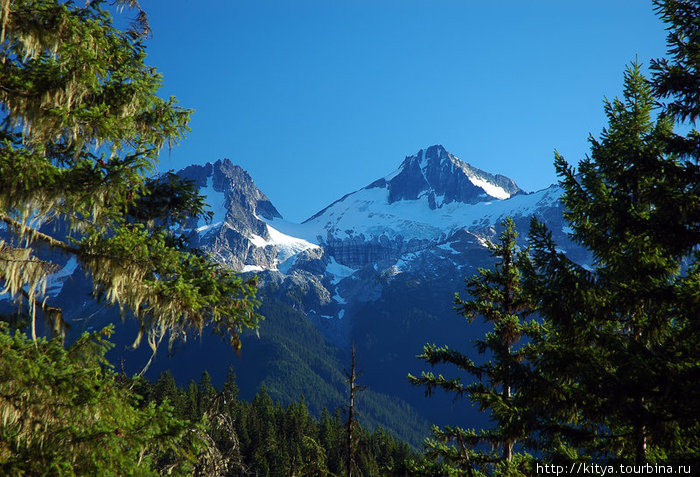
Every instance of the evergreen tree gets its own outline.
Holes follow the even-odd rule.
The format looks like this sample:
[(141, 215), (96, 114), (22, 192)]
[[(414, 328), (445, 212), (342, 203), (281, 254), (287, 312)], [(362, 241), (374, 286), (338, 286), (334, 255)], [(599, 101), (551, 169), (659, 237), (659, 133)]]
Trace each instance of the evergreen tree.
[(41, 312), (57, 334), (63, 334), (67, 322), (45, 293), (49, 275), (57, 269), (55, 254), (41, 253), (39, 247), (73, 257), (92, 279), (94, 295), (131, 312), (140, 320), (140, 330), (135, 345), (145, 336), (153, 349), (169, 330), (171, 339), (191, 329), (201, 330), (206, 323), (238, 348), (241, 329), (256, 326), (259, 318), (254, 311), (255, 282), (242, 280), (187, 248), (182, 226), (190, 216), (205, 216), (203, 198), (195, 193), (193, 185), (171, 174), (159, 178), (147, 177), (154, 169), (162, 146), (176, 144), (186, 133), (190, 112), (177, 106), (175, 99), (163, 100), (157, 96), (162, 77), (144, 62), (144, 16), (127, 32), (115, 28), (101, 1), (85, 2), (85, 7), (57, 0), (10, 0), (2, 2), (0, 18), (0, 108), (4, 114), (0, 129), (0, 220), (8, 231), (0, 242), (0, 278), (4, 291), (28, 307), (32, 336), (36, 339), (36, 313)]
[(197, 385), (197, 412), (199, 415), (203, 415), (209, 410), (217, 396), (217, 392), (211, 382), (211, 377), (208, 372), (209, 371), (204, 370)]
[[(12, 337), (4, 325), (0, 322), (0, 418), (0, 475), (89, 475), (112, 476), (128, 475), (153, 476), (166, 472), (176, 475), (188, 475), (196, 453), (186, 422), (174, 416), (169, 404), (139, 403), (138, 398), (129, 388), (121, 383), (104, 356), (110, 345), (104, 338), (112, 331), (108, 328), (98, 333), (85, 334), (67, 349), (58, 341), (38, 338), (34, 343), (18, 332)], [(169, 457), (166, 463), (160, 460), (166, 453)]]
[(572, 227), (572, 238), (592, 252), (595, 261), (590, 269), (579, 266), (558, 252), (546, 228), (534, 221), (531, 234), (534, 267), (528, 278), (542, 314), (545, 334), (539, 342), (536, 372), (528, 382), (540, 388), (541, 400), (533, 412), (539, 442), (547, 442), (547, 452), (557, 459), (597, 459), (608, 462), (683, 462), (698, 458), (700, 439), (698, 420), (700, 356), (696, 321), (700, 310), (700, 268), (698, 264), (698, 212), (700, 205), (698, 166), (674, 153), (673, 119), (663, 113), (653, 121), (654, 95), (636, 63), (625, 72), (624, 98), (604, 103), (609, 123), (600, 141), (590, 138), (592, 155), (581, 161), (577, 172), (558, 154), (555, 163), (564, 191), (565, 218)]
[[(464, 301), (456, 293), (454, 306), (470, 323), (479, 316), (494, 327), (483, 340), (477, 340), (476, 347), (479, 354), (490, 354), (490, 359), (478, 365), (461, 352), (445, 347), (426, 345), (420, 358), (432, 365), (450, 363), (478, 380), (467, 385), (458, 378), (449, 379), (424, 372), (420, 377), (408, 376), (411, 383), (425, 387), (427, 395), (440, 388), (459, 397), (466, 397), (478, 404), (481, 410), (490, 412), (495, 428), (480, 430), (467, 430), (457, 427), (433, 429), (435, 440), (428, 441), (430, 453), (459, 464), (470, 472), (472, 467), (500, 474), (517, 474), (521, 459), (514, 460), (514, 444), (524, 437), (524, 429), (517, 402), (519, 391), (515, 384), (522, 373), (523, 363), (527, 349), (520, 341), (525, 336), (534, 336), (540, 331), (536, 322), (526, 319), (533, 311), (521, 284), (520, 262), (527, 261), (527, 257), (517, 252), (517, 234), (513, 220), (509, 218), (500, 223), (504, 228), (497, 243), (488, 243), (491, 254), (497, 259), (494, 269), (480, 269), (478, 274), (466, 280), (470, 299)], [(475, 447), (484, 442), (490, 446), (491, 453)], [(494, 450), (500, 448), (500, 455)]]
[(668, 24), (667, 29), (669, 33), (667, 39), (669, 59), (665, 58), (652, 61), (651, 68), (654, 73), (653, 84), (656, 95), (662, 99), (672, 99), (665, 108), (676, 120), (695, 122), (700, 116), (700, 2), (696, 0), (654, 0), (655, 9), (663, 21)]
[(153, 400), (157, 403), (161, 403), (167, 399), (177, 410), (182, 411), (182, 401), (179, 390), (170, 370), (167, 370), (160, 375), (152, 386), (150, 395), (143, 395), (147, 399)]

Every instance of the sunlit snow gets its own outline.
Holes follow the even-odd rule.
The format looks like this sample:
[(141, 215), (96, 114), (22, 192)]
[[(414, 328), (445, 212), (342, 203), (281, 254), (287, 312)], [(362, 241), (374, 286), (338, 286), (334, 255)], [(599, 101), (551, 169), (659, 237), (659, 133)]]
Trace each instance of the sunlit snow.
[(260, 266), (256, 265), (244, 265), (242, 270), (240, 271), (243, 272), (254, 272), (261, 271), (265, 270)]
[(278, 250), (278, 260), (282, 262), (295, 255), (305, 250), (310, 249), (319, 248), (318, 246), (306, 240), (285, 234), (267, 224), (267, 229), (270, 236), (270, 244), (274, 245)]
[(75, 257), (71, 256), (65, 266), (58, 271), (48, 276), (46, 292), (48, 296), (56, 296), (61, 292), (65, 279), (73, 274), (78, 265)]
[(208, 225), (204, 225), (197, 228), (196, 231), (199, 233), (204, 235), (211, 232), (219, 227), (222, 223), (221, 221), (219, 222), (213, 223)]
[(468, 175), (469, 180), (476, 186), (481, 188), (489, 195), (496, 198), (501, 199), (507, 199), (512, 196), (502, 188), (491, 183), (481, 178), (472, 175)]
[(468, 228), (472, 226), (491, 226), (508, 216), (514, 217), (532, 215), (541, 205), (554, 203), (561, 196), (558, 186), (527, 195), (518, 195), (502, 200), (487, 203), (467, 204), (459, 202), (451, 202), (438, 209), (431, 209), (426, 196), (415, 200), (403, 200), (389, 204), (388, 197), (389, 191), (384, 188), (363, 189), (349, 195), (344, 199), (332, 205), (320, 216), (304, 224), (297, 225), (294, 235), (300, 234), (311, 239), (317, 237), (325, 238), (328, 233), (338, 238), (364, 235), (366, 240), (383, 235), (390, 239), (401, 237), (405, 240), (415, 239), (438, 240), (445, 234), (449, 234), (461, 228)]
[[(224, 221), (226, 217), (225, 196), (224, 192), (215, 191), (213, 187), (213, 177), (207, 177), (207, 185), (198, 192), (206, 197), (205, 201), (208, 205), (207, 210), (213, 212), (213, 216), (210, 222), (215, 225)], [(208, 225), (206, 219), (200, 218), (197, 225), (198, 231), (202, 230), (203, 231), (207, 230)]]
[(286, 274), (295, 262), (297, 254), (308, 249), (319, 249), (319, 246), (301, 238), (295, 237), (281, 232), (269, 224), (266, 224), (268, 234), (270, 238), (269, 240), (254, 234), (248, 238), (254, 246), (263, 248), (269, 246), (274, 246), (277, 250), (277, 262), (279, 271)]

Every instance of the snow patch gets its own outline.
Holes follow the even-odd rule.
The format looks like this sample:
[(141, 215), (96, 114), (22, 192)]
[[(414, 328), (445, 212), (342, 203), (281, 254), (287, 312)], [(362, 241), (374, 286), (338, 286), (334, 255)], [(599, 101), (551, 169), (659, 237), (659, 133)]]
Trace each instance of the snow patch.
[(330, 261), (326, 267), (327, 272), (332, 275), (331, 284), (335, 285), (343, 279), (348, 277), (355, 273), (357, 270), (351, 268), (344, 265), (340, 264), (336, 261), (334, 257), (330, 257)]
[[(227, 211), (225, 206), (226, 198), (224, 192), (214, 190), (213, 185), (213, 176), (207, 177), (207, 185), (199, 191), (201, 195), (205, 196), (205, 202), (208, 204), (209, 208), (214, 214), (211, 220), (211, 224), (217, 224), (225, 221)], [(200, 218), (197, 225), (197, 230), (200, 231), (199, 229), (207, 226), (207, 220)]]
[(257, 247), (263, 248), (267, 246), (267, 245), (271, 245), (271, 243), (267, 241), (267, 240), (260, 236), (253, 234), (249, 239), (252, 244)]
[(458, 255), (461, 253), (457, 251), (451, 246), (451, 243), (445, 243), (437, 246), (437, 248), (447, 251), (454, 255)]
[(249, 237), (250, 243), (256, 247), (263, 248), (270, 246), (276, 247), (277, 251), (276, 263), (279, 271), (286, 274), (296, 261), (296, 257), (299, 253), (309, 249), (319, 249), (319, 246), (306, 240), (283, 233), (266, 223), (267, 232), (270, 238), (266, 239), (258, 235), (253, 234)]
[(75, 257), (71, 256), (66, 264), (61, 269), (47, 277), (47, 281), (46, 294), (53, 297), (57, 296), (62, 290), (65, 279), (73, 274), (77, 268), (78, 264)]
[(502, 188), (483, 179), (479, 177), (468, 175), (468, 179), (476, 186), (482, 188), (489, 196), (494, 197), (500, 199), (507, 199), (512, 196)]
[(486, 248), (488, 248), (490, 241), (482, 237), (475, 235), (480, 245)]
[(196, 231), (201, 234), (205, 235), (213, 231), (222, 225), (221, 221), (207, 225), (204, 225), (197, 228)]
[(301, 238), (294, 237), (281, 232), (268, 224), (267, 225), (267, 230), (271, 240), (268, 243), (276, 246), (278, 250), (278, 254), (277, 258), (279, 262), (283, 262), (289, 258), (303, 251), (310, 249), (319, 249), (319, 246)]
[(337, 287), (335, 289), (335, 293), (332, 298), (338, 303), (342, 305), (348, 304), (347, 303), (347, 302), (343, 297), (339, 295)]
[(288, 274), (291, 267), (295, 264), (297, 256), (295, 255), (293, 256), (292, 256), (286, 260), (280, 263), (278, 263), (277, 268), (280, 272), (284, 274)]
[(256, 265), (244, 265), (241, 271), (242, 273), (249, 272), (256, 272), (265, 270), (260, 266)]

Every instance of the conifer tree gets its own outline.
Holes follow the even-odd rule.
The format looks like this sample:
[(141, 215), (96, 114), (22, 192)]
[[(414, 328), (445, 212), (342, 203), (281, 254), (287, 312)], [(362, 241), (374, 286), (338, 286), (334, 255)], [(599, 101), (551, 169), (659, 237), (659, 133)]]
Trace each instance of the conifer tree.
[(638, 64), (634, 64), (625, 71), (624, 98), (604, 102), (609, 123), (599, 141), (591, 137), (591, 156), (583, 160), (576, 171), (558, 154), (555, 163), (564, 191), (565, 219), (571, 224), (573, 239), (591, 251), (594, 258), (590, 268), (574, 264), (558, 251), (545, 227), (534, 220), (530, 235), (534, 265), (529, 281), (543, 317), (544, 338), (538, 342), (537, 371), (530, 383), (540, 388), (542, 400), (537, 406), (535, 419), (539, 442), (546, 442), (552, 458), (644, 463), (697, 460), (700, 439), (697, 410), (700, 400), (697, 377), (700, 370), (696, 320), (699, 315), (698, 212), (700, 205), (698, 166), (674, 152), (673, 119), (663, 113), (654, 121), (652, 114), (656, 99)]
[[(420, 358), (432, 365), (450, 363), (477, 380), (472, 383), (463, 383), (460, 378), (449, 379), (424, 372), (420, 377), (408, 376), (411, 383), (425, 387), (427, 396), (439, 388), (477, 403), (482, 411), (489, 411), (496, 426), (492, 429), (468, 430), (457, 427), (434, 428), (434, 440), (427, 442), (431, 453), (459, 464), (471, 474), (472, 467), (503, 475), (518, 475), (521, 458), (515, 459), (514, 446), (525, 434), (517, 403), (520, 393), (516, 385), (523, 369), (523, 361), (528, 348), (520, 340), (525, 336), (533, 336), (539, 332), (537, 323), (527, 318), (533, 311), (521, 284), (520, 266), (528, 258), (517, 251), (515, 226), (511, 217), (500, 223), (504, 228), (497, 243), (489, 243), (489, 248), (496, 261), (494, 269), (480, 269), (477, 275), (467, 279), (467, 290), (471, 297), (465, 301), (455, 294), (455, 309), (470, 322), (479, 317), (493, 325), (493, 330), (476, 343), (478, 354), (490, 354), (490, 359), (481, 364), (476, 364), (467, 355), (444, 346), (426, 345)], [(484, 451), (482, 444), (487, 444), (492, 451)]]
[[(81, 336), (66, 350), (59, 340), (48, 340), (39, 337), (35, 343), (18, 332), (12, 336), (6, 331), (6, 324), (0, 322), (0, 418), (0, 475), (15, 476), (28, 475), (128, 475), (155, 476), (164, 473), (172, 475), (190, 475), (197, 448), (188, 432), (188, 423), (174, 416), (173, 408), (169, 404), (141, 403), (128, 386), (123, 386), (104, 356), (111, 345), (105, 340), (112, 329)], [(168, 455), (167, 461), (160, 462), (163, 455)]]
[(667, 38), (668, 52), (669, 58), (664, 58), (652, 61), (651, 68), (654, 73), (653, 85), (656, 96), (663, 100), (670, 99), (670, 103), (663, 106), (676, 120), (695, 122), (700, 116), (700, 2), (696, 0), (654, 0), (655, 9), (663, 21), (668, 24), (667, 29), (669, 33)]
[(363, 391), (366, 387), (357, 384), (356, 381), (361, 375), (356, 368), (356, 349), (353, 343), (351, 351), (351, 368), (345, 372), (347, 381), (349, 388), (349, 403), (347, 407), (348, 412), (347, 427), (347, 451), (346, 470), (348, 477), (356, 476), (356, 470), (358, 466), (357, 457), (357, 442), (358, 438), (356, 431), (358, 426), (357, 419), (356, 403), (357, 393)]
[(85, 2), (84, 6), (56, 0), (6, 0), (0, 9), (0, 110), (4, 113), (0, 127), (0, 220), (6, 231), (0, 243), (0, 279), (2, 290), (27, 306), (32, 335), (36, 339), (36, 314), (41, 313), (57, 334), (63, 333), (68, 322), (46, 294), (47, 280), (57, 270), (56, 253), (71, 257), (91, 276), (95, 296), (134, 314), (141, 324), (136, 346), (144, 335), (153, 349), (168, 331), (172, 339), (191, 329), (200, 330), (207, 324), (238, 348), (241, 329), (256, 326), (259, 318), (254, 311), (255, 282), (242, 280), (187, 248), (182, 226), (190, 216), (205, 216), (203, 198), (195, 193), (192, 184), (171, 175), (152, 177), (161, 147), (174, 145), (184, 137), (191, 112), (178, 106), (174, 98), (163, 100), (157, 94), (162, 77), (145, 62), (143, 11), (130, 31), (116, 29), (100, 1)]

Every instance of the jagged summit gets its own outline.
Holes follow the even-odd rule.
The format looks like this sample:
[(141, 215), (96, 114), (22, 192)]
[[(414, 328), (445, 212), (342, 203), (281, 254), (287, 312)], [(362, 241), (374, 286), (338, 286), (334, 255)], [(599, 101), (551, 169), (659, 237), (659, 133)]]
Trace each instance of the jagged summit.
[(258, 189), (248, 172), (226, 158), (213, 163), (209, 162), (203, 165), (191, 165), (178, 172), (181, 177), (192, 180), (208, 198), (209, 204), (214, 213), (213, 224), (227, 220), (242, 221), (245, 225), (251, 226), (250, 220), (256, 216), (270, 220), (282, 217), (265, 194)]
[(265, 221), (282, 220), (281, 215), (264, 193), (259, 190), (247, 171), (234, 164), (227, 158), (203, 165), (191, 165), (177, 173), (182, 177), (194, 181), (206, 199), (213, 216), (212, 220), (207, 222), (203, 220), (189, 225), (197, 231), (194, 241), (195, 245), (212, 254), (214, 258), (236, 270), (247, 271), (251, 270), (274, 269), (301, 251), (317, 248), (304, 240), (288, 236), (268, 225)]
[(304, 223), (310, 222), (320, 217), (335, 205), (360, 192), (375, 189), (385, 189), (388, 193), (386, 201), (387, 205), (406, 200), (426, 199), (431, 210), (442, 208), (444, 205), (456, 202), (467, 204), (474, 204), (495, 199), (502, 200), (525, 193), (511, 178), (498, 174), (491, 174), (462, 161), (450, 153), (441, 145), (433, 145), (405, 158), (397, 170), (385, 177), (373, 182), (359, 191), (347, 194), (309, 218)]
[(196, 231), (195, 245), (209, 252), (221, 262), (241, 271), (278, 271), (286, 275), (304, 271), (328, 278), (349, 276), (357, 270), (380, 263), (395, 266), (409, 254), (434, 248), (465, 229), (476, 237), (477, 248), (483, 248), (482, 240), (491, 239), (495, 225), (506, 215), (527, 222), (532, 214), (558, 208), (559, 189), (526, 194), (508, 177), (488, 173), (463, 162), (439, 145), (434, 145), (405, 158), (395, 172), (341, 198), (301, 224), (286, 222), (263, 193), (256, 186), (248, 173), (228, 160), (185, 168), (180, 174), (195, 181), (214, 212), (213, 222), (192, 224), (191, 229)]
[(502, 175), (494, 175), (467, 164), (448, 152), (442, 145), (433, 145), (411, 156), (407, 156), (397, 171), (392, 174), (369, 185), (368, 188), (377, 187), (386, 187), (389, 191), (388, 199), (390, 204), (402, 200), (414, 200), (427, 195), (432, 210), (448, 203), (459, 202), (471, 204), (492, 199), (506, 199), (516, 194), (525, 192), (512, 180)]

